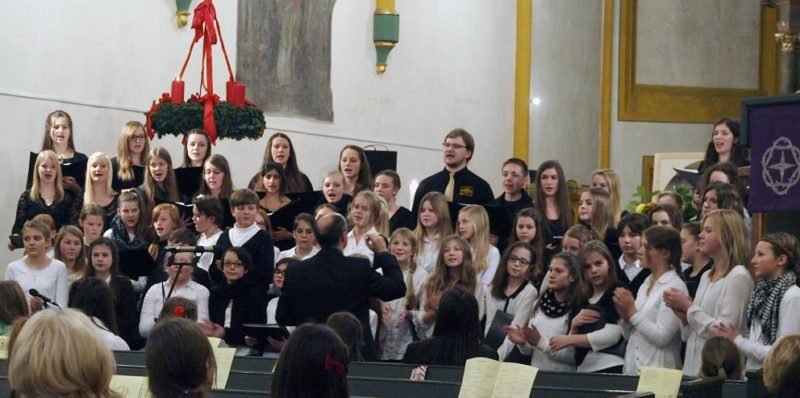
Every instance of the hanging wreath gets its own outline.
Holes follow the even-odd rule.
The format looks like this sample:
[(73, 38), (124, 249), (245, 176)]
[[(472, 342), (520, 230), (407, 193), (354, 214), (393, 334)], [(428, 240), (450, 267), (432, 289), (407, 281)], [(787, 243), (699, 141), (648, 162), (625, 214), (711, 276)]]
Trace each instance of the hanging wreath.
[[(263, 112), (251, 102), (246, 100), (246, 86), (235, 80), (222, 37), (220, 27), (212, 0), (204, 0), (195, 8), (192, 28), (196, 32), (178, 79), (172, 82), (171, 92), (162, 94), (161, 98), (153, 103), (150, 110), (146, 113), (147, 119), (146, 130), (151, 139), (156, 135), (160, 138), (166, 135), (182, 136), (188, 131), (195, 128), (201, 128), (206, 131), (214, 144), (217, 138), (228, 138), (238, 140), (260, 138), (266, 126)], [(188, 101), (184, 102), (184, 82), (182, 78), (195, 45), (202, 37), (203, 41), (201, 76), (201, 90), (205, 88), (205, 94), (196, 93), (191, 95)], [(214, 93), (212, 66), (212, 47), (217, 41), (219, 39), (229, 74), (229, 80), (226, 85), (226, 101), (220, 101), (219, 96)]]

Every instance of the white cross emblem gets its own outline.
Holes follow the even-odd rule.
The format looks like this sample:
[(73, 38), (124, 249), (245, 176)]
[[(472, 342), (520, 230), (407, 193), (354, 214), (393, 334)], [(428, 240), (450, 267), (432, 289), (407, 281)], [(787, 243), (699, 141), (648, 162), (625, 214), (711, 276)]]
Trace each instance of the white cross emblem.
[(787, 138), (782, 136), (775, 140), (772, 145), (764, 153), (761, 160), (762, 172), (762, 178), (766, 186), (770, 187), (777, 195), (783, 195), (787, 194), (789, 190), (800, 181), (800, 150)]

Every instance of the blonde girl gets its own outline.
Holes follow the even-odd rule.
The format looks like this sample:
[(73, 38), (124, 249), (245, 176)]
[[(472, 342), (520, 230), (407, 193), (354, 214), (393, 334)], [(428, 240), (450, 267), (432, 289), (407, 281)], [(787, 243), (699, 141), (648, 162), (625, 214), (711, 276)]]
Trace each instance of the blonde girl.
[(616, 172), (612, 169), (600, 169), (593, 172), (592, 177), (592, 188), (599, 188), (607, 192), (610, 198), (613, 217), (613, 225), (617, 225), (624, 211), (621, 200), (620, 191), (620, 181)]
[[(150, 151), (149, 143), (149, 139), (145, 132), (144, 127), (139, 121), (128, 121), (123, 127), (117, 144), (116, 157), (111, 160), (113, 173), (112, 182), (112, 186), (116, 191), (140, 186), (144, 181), (144, 168), (147, 163), (147, 155)], [(137, 174), (137, 170), (142, 171)]]
[(378, 195), (371, 191), (362, 191), (357, 194), (352, 203), (348, 218), (354, 227), (348, 234), (347, 244), (343, 251), (344, 255), (349, 256), (357, 253), (366, 256), (372, 263), (374, 254), (367, 246), (365, 236), (370, 233), (380, 233), (386, 235), (385, 231), (376, 231), (376, 225), (383, 216), (383, 226), (386, 227), (388, 223), (386, 217), (386, 213), (382, 211), (381, 204), (382, 199)]
[(609, 250), (614, 258), (619, 258), (622, 254), (618, 240), (618, 233), (615, 227), (614, 218), (614, 211), (610, 196), (605, 190), (598, 188), (592, 188), (582, 193), (580, 197), (579, 208), (579, 218), (580, 222), (588, 226), (597, 237), (602, 240)]
[(746, 359), (746, 370), (760, 369), (775, 341), (783, 336), (800, 333), (800, 288), (796, 283), (796, 267), (800, 257), (800, 248), (795, 237), (787, 233), (779, 232), (766, 235), (756, 245), (751, 263), (755, 274), (759, 281), (752, 295), (747, 311), (747, 331), (742, 335), (736, 326), (721, 324), (713, 326), (713, 334), (732, 340)]
[(473, 255), (473, 265), (478, 275), (479, 280), (486, 286), (490, 286), (500, 263), (500, 254), (498, 249), (494, 246), (490, 244), (489, 237), (490, 233), (488, 215), (485, 209), (479, 205), (468, 205), (460, 210), (458, 217), (458, 234), (470, 244)]
[(152, 205), (166, 202), (176, 202), (180, 200), (178, 192), (177, 183), (170, 154), (164, 147), (157, 147), (150, 151), (148, 155), (148, 166), (143, 187), (149, 201)]
[(429, 275), (424, 269), (418, 267), (414, 258), (417, 251), (417, 246), (412, 230), (405, 228), (399, 228), (390, 236), (390, 252), (397, 260), (403, 274), (403, 278), (406, 282), (406, 293), (405, 297), (384, 303), (383, 310), (382, 346), (383, 348), (381, 360), (401, 360), (406, 348), (413, 340), (413, 325), (412, 320), (415, 313), (419, 312), (419, 298), (422, 293), (422, 288)]
[(89, 204), (95, 204), (101, 207), (104, 211), (104, 215), (106, 223), (110, 223), (116, 213), (117, 207), (117, 193), (112, 187), (112, 176), (113, 169), (111, 161), (107, 155), (101, 152), (95, 152), (89, 157), (87, 174), (85, 179), (83, 201), (84, 205)]
[(675, 289), (668, 289), (664, 296), (665, 303), (669, 306), (687, 329), (685, 340), (687, 344), (683, 371), (686, 376), (697, 376), (700, 370), (702, 346), (712, 335), (713, 327), (722, 324), (735, 327), (739, 330), (746, 330), (745, 314), (754, 286), (748, 262), (749, 246), (746, 240), (746, 230), (742, 216), (733, 210), (724, 209), (713, 211), (704, 217), (702, 231), (700, 235), (700, 252), (712, 259), (714, 263), (711, 270), (702, 275), (694, 300), (687, 294)]
[(322, 190), (326, 203), (334, 205), (339, 213), (343, 215), (346, 215), (348, 211), (348, 207), (353, 197), (345, 192), (345, 177), (341, 172), (337, 171), (327, 173), (322, 182), (323, 187)]
[(417, 255), (415, 256), (418, 265), (424, 269), (429, 273), (433, 272), (436, 260), (439, 255), (440, 242), (447, 236), (452, 234), (452, 223), (449, 212), (448, 203), (443, 194), (436, 192), (430, 192), (424, 195), (420, 203), (417, 225), (414, 231), (415, 238), (417, 242)]
[[(17, 281), (27, 294), (31, 289), (35, 289), (43, 295), (52, 299), (62, 307), (66, 307), (67, 303), (69, 283), (65, 264), (59, 260), (49, 258), (46, 253), (50, 247), (51, 237), (51, 228), (44, 223), (32, 220), (25, 223), (22, 231), (25, 253), (25, 257), (9, 264), (6, 270), (4, 279)], [(36, 297), (28, 297), (30, 307), (32, 312), (40, 310), (43, 306), (43, 301)]]
[(82, 198), (69, 191), (65, 191), (62, 181), (62, 173), (58, 157), (54, 151), (44, 150), (36, 158), (31, 188), (21, 194), (17, 206), (15, 222), (12, 228), (12, 234), (17, 235), (21, 233), (24, 223), (38, 214), (48, 214), (53, 218), (57, 229), (66, 224), (77, 224), (77, 216), (82, 205)]
[(87, 265), (86, 257), (83, 243), (84, 239), (84, 235), (78, 227), (72, 225), (68, 225), (61, 228), (56, 236), (54, 258), (61, 261), (65, 264), (67, 271), (67, 276), (70, 284), (76, 280), (82, 278), (85, 273)]
[(424, 285), (420, 297), (420, 310), (414, 320), (416, 329), (420, 337), (424, 336), (430, 337), (436, 320), (439, 300), (446, 291), (455, 286), (459, 286), (468, 292), (472, 292), (478, 301), (479, 309), (479, 318), (483, 319), (487, 311), (484, 285), (479, 280), (472, 261), (472, 256), (470, 247), (466, 240), (457, 235), (449, 235), (442, 240), (441, 249), (437, 257), (435, 268)]

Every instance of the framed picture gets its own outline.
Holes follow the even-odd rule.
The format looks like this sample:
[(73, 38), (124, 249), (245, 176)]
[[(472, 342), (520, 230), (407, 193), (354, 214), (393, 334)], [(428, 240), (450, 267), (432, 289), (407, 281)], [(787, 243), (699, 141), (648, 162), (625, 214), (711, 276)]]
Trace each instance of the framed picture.
[(672, 186), (688, 186), (693, 187), (696, 182), (699, 175), (697, 172), (697, 166), (703, 160), (704, 152), (674, 152), (672, 153), (654, 153), (654, 165), (652, 185), (652, 190), (672, 190)]

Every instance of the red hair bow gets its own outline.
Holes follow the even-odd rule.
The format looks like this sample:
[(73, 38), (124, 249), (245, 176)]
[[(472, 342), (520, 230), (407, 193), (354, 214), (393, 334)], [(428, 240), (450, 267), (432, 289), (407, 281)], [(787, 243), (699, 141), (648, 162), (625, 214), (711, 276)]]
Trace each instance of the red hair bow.
[(173, 309), (173, 313), (175, 316), (182, 317), (183, 317), (185, 313), (185, 308), (182, 306), (177, 306)]
[(325, 370), (330, 371), (334, 368), (339, 377), (345, 377), (345, 367), (343, 363), (334, 359), (330, 355), (326, 355), (324, 361)]

